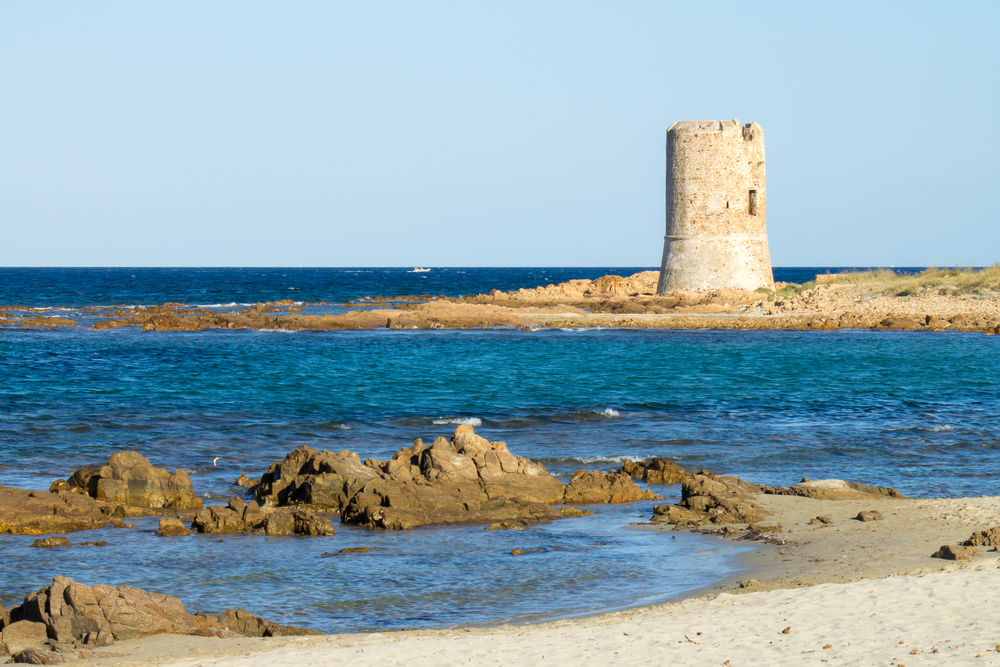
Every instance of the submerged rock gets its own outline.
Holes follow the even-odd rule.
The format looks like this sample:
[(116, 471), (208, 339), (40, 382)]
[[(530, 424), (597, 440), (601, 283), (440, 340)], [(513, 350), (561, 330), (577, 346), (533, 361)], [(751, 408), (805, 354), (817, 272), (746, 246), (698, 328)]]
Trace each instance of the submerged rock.
[(86, 496), (66, 491), (55, 493), (40, 491), (31, 491), (9, 487), (0, 486), (0, 533), (31, 534), (59, 533), (121, 525), (121, 519), (101, 512), (104, 504)]
[(60, 536), (52, 536), (35, 540), (30, 546), (36, 548), (63, 547), (67, 547), (71, 546), (71, 542), (66, 537)]
[(160, 518), (158, 530), (154, 533), (161, 537), (178, 536), (187, 536), (191, 534), (191, 530), (184, 526), (180, 519), (175, 517)]
[(506, 523), (531, 524), (562, 517), (552, 506), (562, 502), (621, 502), (658, 497), (641, 489), (625, 474), (577, 473), (568, 487), (552, 477), (542, 465), (511, 454), (504, 442), (490, 442), (475, 434), (473, 427), (461, 424), (450, 441), (439, 437), (429, 446), (417, 439), (412, 447), (403, 448), (388, 461), (370, 459), (362, 462), (358, 455), (346, 450), (336, 453), (301, 446), (270, 467), (252, 490), (258, 501), (267, 505), (305, 504), (339, 511), (344, 522), (384, 529), (408, 529), (423, 525), (475, 523)]
[(66, 481), (70, 486), (78, 488), (91, 497), (106, 502), (138, 507), (174, 509), (201, 509), (203, 500), (194, 494), (190, 477), (182, 469), (170, 474), (166, 469), (154, 467), (147, 458), (134, 451), (121, 451), (111, 454), (106, 465), (99, 468), (89, 467), (78, 470)]

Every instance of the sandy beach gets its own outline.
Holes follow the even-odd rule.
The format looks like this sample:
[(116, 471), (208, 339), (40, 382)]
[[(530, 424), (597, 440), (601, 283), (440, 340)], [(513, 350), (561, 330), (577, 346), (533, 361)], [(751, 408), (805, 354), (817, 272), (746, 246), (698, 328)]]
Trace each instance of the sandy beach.
[[(858, 664), (889, 665), (1000, 664), (995, 623), (1000, 617), (1000, 599), (995, 594), (1000, 557), (983, 547), (972, 560), (952, 561), (929, 557), (941, 545), (962, 543), (973, 531), (990, 527), (1000, 508), (1000, 498), (830, 501), (784, 496), (763, 496), (760, 500), (783, 530), (772, 534), (780, 544), (767, 544), (743, 557), (744, 573), (676, 603), (537, 624), (295, 638), (223, 639), (160, 635), (99, 649), (111, 655), (94, 664), (129, 665), (368, 665), (504, 665), (541, 664), (757, 665)], [(878, 510), (885, 519), (866, 523), (853, 518), (859, 511)], [(808, 524), (817, 514), (832, 517), (832, 524)], [(672, 527), (640, 526), (641, 530), (672, 530)]]

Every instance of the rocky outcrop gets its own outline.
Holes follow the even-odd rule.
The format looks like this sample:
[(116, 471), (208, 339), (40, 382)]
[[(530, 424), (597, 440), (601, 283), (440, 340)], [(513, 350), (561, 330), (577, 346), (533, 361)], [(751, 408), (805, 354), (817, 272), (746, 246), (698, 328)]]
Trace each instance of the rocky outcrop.
[(963, 542), (963, 546), (975, 547), (976, 546), (987, 546), (1000, 547), (1000, 527), (994, 527), (987, 530), (976, 531), (971, 535), (969, 539)]
[(906, 499), (904, 495), (897, 490), (887, 487), (879, 487), (858, 483), (847, 482), (839, 479), (811, 480), (804, 478), (801, 482), (790, 487), (762, 487), (765, 493), (780, 495), (791, 495), (823, 500), (874, 500), (890, 498), (897, 499)]
[(232, 498), (226, 507), (213, 506), (197, 511), (191, 528), (200, 533), (260, 533), (272, 536), (287, 535), (322, 536), (333, 536), (335, 532), (332, 522), (327, 518), (318, 515), (306, 508), (289, 509), (269, 507), (262, 508), (255, 502), (247, 503), (239, 498)]
[(16, 628), (19, 637), (31, 637), (17, 644), (18, 652), (31, 648), (38, 650), (47, 640), (52, 645), (82, 644), (89, 646), (109, 646), (116, 640), (135, 639), (157, 634), (190, 634), (225, 637), (240, 636), (282, 636), (320, 634), (313, 631), (276, 624), (254, 616), (243, 610), (228, 610), (220, 615), (190, 614), (183, 603), (176, 598), (127, 586), (115, 587), (103, 585), (87, 586), (63, 577), (55, 577), (52, 585), (26, 596), (23, 603), (10, 611), (11, 625), (4, 627), (3, 636), (11, 653), (16, 653), (7, 639), (9, 630)]
[(662, 499), (662, 497), (650, 491), (642, 489), (633, 482), (631, 477), (623, 473), (606, 474), (598, 471), (577, 470), (572, 476), (564, 491), (563, 502), (570, 503), (616, 503)]
[[(682, 501), (676, 505), (654, 506), (653, 521), (683, 526), (697, 526), (709, 523), (718, 524), (736, 523), (755, 524), (773, 514), (761, 507), (755, 497), (761, 494), (789, 495), (822, 500), (875, 500), (891, 498), (901, 499), (906, 497), (894, 489), (847, 482), (840, 480), (824, 480), (814, 481), (806, 479), (791, 487), (772, 487), (752, 484), (733, 476), (718, 476), (705, 471), (688, 476), (682, 484)], [(863, 521), (875, 521), (883, 519), (878, 511), (865, 511), (858, 514), (857, 519)], [(818, 517), (814, 522), (833, 523), (829, 517)]]
[(138, 507), (171, 509), (200, 509), (203, 501), (194, 494), (190, 477), (182, 469), (170, 474), (166, 469), (154, 467), (147, 458), (134, 451), (120, 451), (111, 455), (106, 465), (99, 468), (90, 467), (77, 470), (67, 481), (68, 486), (80, 489), (89, 496), (105, 502)]
[(705, 519), (714, 524), (737, 523), (754, 524), (773, 514), (757, 505), (754, 496), (761, 491), (761, 487), (746, 482), (740, 478), (729, 476), (710, 477), (698, 474), (689, 478), (682, 484), (682, 500), (680, 505), (690, 510), (705, 513)]
[(619, 471), (633, 478), (640, 479), (648, 483), (657, 484), (678, 484), (682, 482), (693, 474), (669, 458), (663, 457), (656, 457), (643, 461), (626, 461)]
[(294, 636), (323, 635), (321, 632), (275, 623), (256, 616), (246, 610), (239, 609), (235, 610), (227, 610), (221, 614), (206, 617), (213, 620), (227, 629), (247, 637), (283, 637)]
[(951, 560), (967, 560), (975, 557), (979, 555), (978, 550), (973, 546), (963, 546), (943, 545), (930, 557)]
[(67, 492), (54, 493), (42, 491), (31, 491), (9, 487), (0, 486), (0, 533), (33, 534), (62, 533), (117, 525), (121, 525), (121, 518), (109, 516), (102, 511), (104, 504), (77, 493)]
[(281, 461), (271, 465), (269, 469), (251, 489), (258, 502), (267, 505), (305, 504), (334, 509), (341, 512), (351, 498), (368, 482), (382, 478), (379, 470), (363, 464), (358, 455), (347, 450), (343, 450), (335, 454), (326, 450), (320, 451), (308, 446), (301, 446), (290, 453)]
[(510, 453), (505, 442), (489, 442), (476, 434), (471, 426), (461, 425), (450, 441), (440, 437), (428, 446), (420, 440), (396, 453), (390, 461), (365, 460), (346, 450), (336, 453), (301, 446), (269, 469), (252, 489), (256, 499), (266, 505), (305, 504), (339, 511), (343, 521), (381, 529), (408, 529), (423, 525), (475, 523), (508, 523), (524, 525), (562, 517), (552, 506), (562, 502), (620, 502), (657, 497), (642, 490), (627, 476), (598, 473), (577, 473), (568, 487), (551, 476), (542, 465)]
[(184, 525), (178, 517), (167, 517), (160, 520), (158, 528), (155, 534), (162, 537), (187, 536), (191, 534), (191, 530)]
[(65, 537), (61, 536), (49, 536), (51, 537), (42, 538), (35, 540), (30, 546), (34, 548), (67, 547), (71, 546), (71, 542)]
[(711, 476), (707, 474), (695, 474), (686, 479), (682, 486), (682, 501), (676, 506), (654, 506), (654, 522), (662, 522), (685, 526), (695, 526), (709, 523), (718, 524), (740, 523), (754, 524), (774, 514), (759, 506), (755, 499), (756, 495), (762, 492), (762, 487), (748, 483), (738, 477), (724, 476)]

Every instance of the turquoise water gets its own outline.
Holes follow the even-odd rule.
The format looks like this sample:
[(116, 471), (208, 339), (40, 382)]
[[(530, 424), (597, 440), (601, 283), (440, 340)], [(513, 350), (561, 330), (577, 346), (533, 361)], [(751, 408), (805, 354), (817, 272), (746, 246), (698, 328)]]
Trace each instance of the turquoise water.
[[(490, 440), (505, 440), (513, 452), (541, 461), (563, 479), (578, 468), (613, 470), (625, 460), (665, 454), (689, 468), (703, 467), (770, 484), (791, 484), (804, 477), (837, 477), (894, 487), (919, 496), (996, 494), (1000, 444), (1000, 376), (996, 361), (1000, 337), (961, 333), (595, 330), (521, 332), (516, 330), (311, 332), (208, 331), (187, 333), (0, 328), (0, 484), (38, 489), (119, 449), (137, 449), (161, 466), (191, 470), (197, 493), (219, 502), (240, 491), (231, 484), (242, 471), (254, 477), (300, 443), (384, 459), (416, 437), (448, 436), (458, 423), (471, 423)], [(316, 539), (241, 537), (156, 538), (154, 520), (136, 520), (135, 530), (105, 530), (71, 536), (71, 540), (106, 539), (110, 547), (30, 550), (30, 536), (0, 536), (0, 554), (15, 567), (0, 568), (0, 600), (8, 605), (60, 573), (88, 583), (130, 584), (179, 596), (193, 610), (241, 606), (275, 620), (336, 632), (549, 618), (668, 599), (735, 572), (734, 555), (747, 546), (628, 530), (626, 526), (650, 516), (652, 502), (595, 508), (595, 516), (562, 521), (523, 532), (485, 531), (481, 527), (431, 528), (399, 533), (369, 532), (339, 525), (336, 537)], [(370, 554), (323, 556), (354, 545), (374, 548)], [(654, 489), (676, 500), (676, 486)], [(539, 552), (513, 558), (512, 547)]]

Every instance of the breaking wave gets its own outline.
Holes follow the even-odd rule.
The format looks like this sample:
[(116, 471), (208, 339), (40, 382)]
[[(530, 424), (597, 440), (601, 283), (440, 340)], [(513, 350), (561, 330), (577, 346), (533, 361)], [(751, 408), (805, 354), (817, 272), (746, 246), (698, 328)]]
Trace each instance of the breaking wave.
[(436, 425), (454, 424), (457, 425), (467, 425), (475, 427), (482, 425), (482, 420), (477, 417), (452, 417), (448, 418), (438, 418), (433, 420), (432, 423)]

